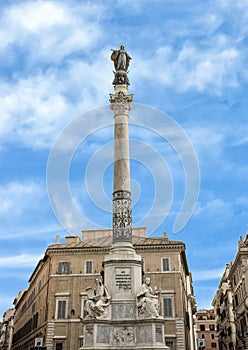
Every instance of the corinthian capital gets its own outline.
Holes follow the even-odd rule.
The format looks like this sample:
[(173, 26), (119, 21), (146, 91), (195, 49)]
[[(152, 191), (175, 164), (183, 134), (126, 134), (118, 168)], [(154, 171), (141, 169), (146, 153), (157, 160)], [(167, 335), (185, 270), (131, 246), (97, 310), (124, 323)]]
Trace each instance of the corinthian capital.
[(110, 109), (115, 111), (118, 113), (127, 113), (132, 108), (133, 94), (129, 95), (126, 95), (126, 94), (122, 92), (119, 92), (115, 94), (110, 94)]

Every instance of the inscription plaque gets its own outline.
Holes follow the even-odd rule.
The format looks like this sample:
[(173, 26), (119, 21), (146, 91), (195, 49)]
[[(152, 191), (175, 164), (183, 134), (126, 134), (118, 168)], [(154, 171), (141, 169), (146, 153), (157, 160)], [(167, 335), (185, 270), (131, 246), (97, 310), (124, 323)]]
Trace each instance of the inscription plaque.
[(163, 341), (162, 330), (162, 326), (160, 325), (156, 325), (155, 330), (156, 338), (156, 342), (158, 342), (162, 343)]
[(132, 269), (124, 267), (126, 268), (116, 268), (115, 271), (115, 278), (116, 288), (116, 292), (123, 293), (130, 293), (131, 291), (131, 270)]

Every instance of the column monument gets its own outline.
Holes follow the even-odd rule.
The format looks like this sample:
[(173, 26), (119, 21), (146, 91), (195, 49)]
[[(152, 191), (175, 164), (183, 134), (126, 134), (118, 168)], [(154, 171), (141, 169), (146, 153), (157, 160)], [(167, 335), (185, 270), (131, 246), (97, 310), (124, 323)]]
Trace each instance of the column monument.
[(128, 122), (129, 117), (128, 113), (132, 106), (133, 95), (128, 94), (129, 79), (128, 70), (131, 59), (123, 44), (119, 50), (113, 50), (111, 58), (114, 64), (114, 94), (110, 94), (110, 109), (114, 111), (114, 175), (113, 198), (113, 237), (111, 249), (105, 257), (103, 264), (104, 268), (104, 282), (97, 279), (95, 288), (87, 288), (88, 299), (86, 303), (86, 310), (89, 314), (83, 319), (84, 329), (84, 345), (80, 349), (88, 350), (93, 349), (140, 349), (169, 349), (164, 343), (164, 321), (159, 311), (159, 298), (153, 291), (148, 277), (142, 284), (142, 265), (141, 256), (136, 254), (132, 242), (132, 215), (130, 181), (130, 168)]

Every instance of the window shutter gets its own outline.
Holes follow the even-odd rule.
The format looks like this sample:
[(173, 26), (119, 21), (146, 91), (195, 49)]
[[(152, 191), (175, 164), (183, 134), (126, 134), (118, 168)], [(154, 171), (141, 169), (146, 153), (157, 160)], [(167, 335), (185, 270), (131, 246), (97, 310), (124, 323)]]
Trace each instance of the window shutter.
[(93, 262), (91, 261), (86, 261), (86, 274), (90, 274), (93, 273)]
[(172, 298), (165, 298), (163, 299), (164, 313), (164, 317), (173, 317), (172, 302)]
[(169, 271), (169, 258), (163, 258), (163, 271)]
[(59, 300), (58, 303), (58, 313), (57, 318), (60, 319), (65, 319), (66, 317), (66, 300)]
[(58, 274), (69, 274), (70, 272), (70, 263), (68, 262), (59, 262)]

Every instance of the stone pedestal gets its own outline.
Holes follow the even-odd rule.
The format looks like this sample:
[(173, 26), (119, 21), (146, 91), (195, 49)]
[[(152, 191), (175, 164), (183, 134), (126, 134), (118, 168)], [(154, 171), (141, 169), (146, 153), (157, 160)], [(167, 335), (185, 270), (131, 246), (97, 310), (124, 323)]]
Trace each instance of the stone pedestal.
[(170, 349), (164, 345), (164, 329), (163, 320), (157, 319), (152, 320), (141, 320), (137, 321), (127, 320), (104, 320), (84, 321), (84, 346), (80, 349), (84, 350), (101, 349), (109, 349), (113, 350), (122, 349), (135, 349), (139, 350), (146, 349), (152, 349), (156, 350), (161, 349)]
[(135, 349), (139, 350), (146, 349), (170, 349), (165, 345), (164, 338), (164, 322), (163, 317), (142, 319), (138, 317), (137, 296), (142, 284), (142, 273), (141, 256), (136, 254), (131, 243), (124, 242), (113, 244), (109, 254), (105, 256), (104, 263), (104, 285), (106, 286), (111, 297), (109, 308), (107, 315), (104, 319), (83, 319), (84, 329), (84, 344), (81, 350), (106, 349), (116, 350), (119, 349)]

